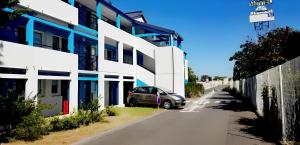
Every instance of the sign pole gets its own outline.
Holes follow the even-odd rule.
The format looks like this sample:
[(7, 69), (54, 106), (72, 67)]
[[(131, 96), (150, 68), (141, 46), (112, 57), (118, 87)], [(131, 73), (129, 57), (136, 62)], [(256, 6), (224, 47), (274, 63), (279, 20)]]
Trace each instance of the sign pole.
[(157, 102), (158, 107), (157, 107), (159, 111), (161, 102), (160, 92), (158, 90), (157, 92), (157, 100), (156, 98)]

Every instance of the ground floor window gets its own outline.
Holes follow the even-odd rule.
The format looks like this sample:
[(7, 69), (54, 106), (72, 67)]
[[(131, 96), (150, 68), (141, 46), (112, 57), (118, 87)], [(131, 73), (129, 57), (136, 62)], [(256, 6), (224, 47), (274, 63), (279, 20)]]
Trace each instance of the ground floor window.
[(26, 80), (18, 79), (0, 79), (0, 95), (2, 96), (6, 96), (11, 95), (17, 97), (15, 96), (20, 96), (25, 94), (25, 88)]

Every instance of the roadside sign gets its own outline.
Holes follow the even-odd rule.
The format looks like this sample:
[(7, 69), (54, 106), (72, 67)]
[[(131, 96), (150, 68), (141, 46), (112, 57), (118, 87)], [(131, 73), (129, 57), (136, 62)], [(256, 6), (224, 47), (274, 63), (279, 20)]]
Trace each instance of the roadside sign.
[(157, 97), (156, 101), (158, 106), (158, 110), (161, 103), (161, 99), (160, 94), (157, 90)]

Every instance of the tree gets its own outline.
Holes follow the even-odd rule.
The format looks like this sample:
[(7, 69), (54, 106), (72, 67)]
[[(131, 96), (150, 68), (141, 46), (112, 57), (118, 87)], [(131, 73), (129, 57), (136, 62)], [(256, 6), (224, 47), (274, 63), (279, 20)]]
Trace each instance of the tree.
[(14, 11), (14, 12), (10, 13), (12, 12), (6, 12), (1, 9), (7, 8), (11, 8), (11, 9), (16, 6), (19, 2), (19, 0), (4, 0), (0, 1), (0, 26), (3, 26), (4, 25), (9, 21), (13, 20), (17, 18), (22, 14), (28, 10), (23, 9), (19, 9)]
[(295, 58), (300, 55), (299, 51), (296, 49), (300, 48), (300, 32), (292, 29), (292, 28), (287, 27), (285, 28), (278, 28), (270, 32), (263, 36), (260, 36), (257, 42), (249, 41), (249, 40), (240, 46), (242, 50), (235, 53), (230, 59), (230, 61), (235, 61), (233, 79), (235, 80), (247, 78), (254, 76), (264, 71), (281, 64), (287, 61)]
[(189, 82), (194, 83), (196, 83), (198, 81), (198, 77), (194, 72), (190, 66), (188, 69), (188, 74)]
[(216, 81), (220, 80), (222, 81), (227, 77), (216, 76), (212, 79), (215, 81)]
[(194, 72), (191, 67), (188, 68), (188, 73), (189, 81), (185, 86), (185, 91), (186, 97), (190, 98), (193, 97), (199, 97), (204, 94), (204, 88), (202, 84), (198, 84), (197, 81), (198, 81), (198, 77)]
[(212, 77), (211, 77), (208, 75), (202, 75), (201, 77), (201, 81), (204, 82), (206, 82), (208, 79), (208, 81), (212, 81)]

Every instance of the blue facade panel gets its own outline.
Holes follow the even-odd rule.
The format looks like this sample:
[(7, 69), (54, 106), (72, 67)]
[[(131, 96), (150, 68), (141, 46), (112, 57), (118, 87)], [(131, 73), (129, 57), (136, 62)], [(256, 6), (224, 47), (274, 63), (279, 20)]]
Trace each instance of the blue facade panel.
[(189, 82), (190, 81), (186, 80), (185, 79), (184, 84), (188, 84)]
[(137, 87), (147, 86), (149, 85), (144, 82), (138, 79), (136, 81)]

